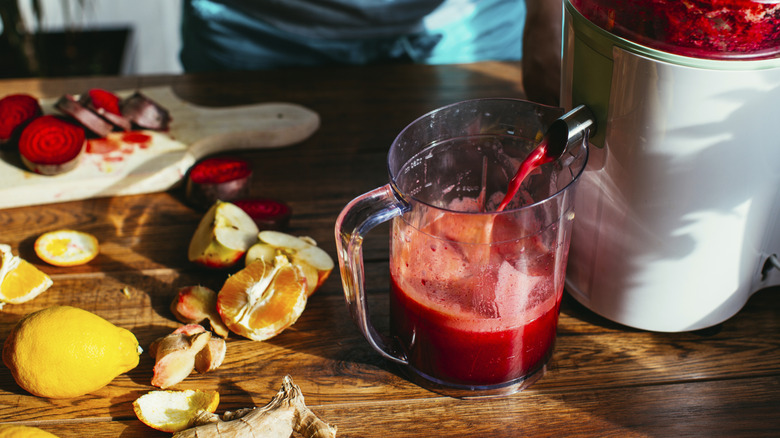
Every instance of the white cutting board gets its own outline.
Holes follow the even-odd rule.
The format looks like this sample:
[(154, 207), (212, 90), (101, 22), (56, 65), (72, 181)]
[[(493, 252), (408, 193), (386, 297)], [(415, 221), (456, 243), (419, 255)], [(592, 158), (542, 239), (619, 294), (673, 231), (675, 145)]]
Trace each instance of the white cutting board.
[[(288, 103), (266, 103), (242, 106), (212, 108), (196, 106), (178, 99), (168, 86), (138, 90), (168, 110), (171, 117), (170, 129), (166, 132), (142, 131), (131, 131), (129, 136), (117, 131), (105, 139), (90, 140), (78, 166), (69, 172), (53, 176), (38, 175), (27, 170), (21, 163), (15, 145), (6, 144), (0, 147), (0, 208), (36, 205), (98, 197), (115, 196), (166, 191), (181, 182), (192, 165), (206, 156), (223, 151), (284, 147), (298, 143), (308, 138), (318, 129), (320, 122), (318, 114), (302, 106)], [(41, 101), (45, 113), (60, 114), (53, 107), (56, 99)], [(122, 97), (132, 94), (135, 90), (115, 92)]]

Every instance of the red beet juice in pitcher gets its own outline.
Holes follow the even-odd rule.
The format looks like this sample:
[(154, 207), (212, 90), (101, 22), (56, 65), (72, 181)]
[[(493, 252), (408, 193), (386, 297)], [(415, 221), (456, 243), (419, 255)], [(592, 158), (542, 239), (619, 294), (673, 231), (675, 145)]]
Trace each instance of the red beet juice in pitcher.
[[(507, 384), (531, 377), (544, 366), (552, 353), (562, 292), (566, 250), (558, 245), (546, 245), (545, 241), (555, 241), (556, 227), (524, 233), (520, 224), (512, 222), (510, 215), (501, 216), (458, 214), (445, 214), (423, 219), (420, 226), (412, 226), (401, 218), (394, 218), (390, 261), (391, 281), (391, 331), (404, 347), (410, 364), (415, 370), (430, 379), (468, 386), (482, 386)], [(478, 211), (477, 200), (456, 200), (450, 208), (456, 211)], [(555, 259), (563, 254), (564, 260)]]

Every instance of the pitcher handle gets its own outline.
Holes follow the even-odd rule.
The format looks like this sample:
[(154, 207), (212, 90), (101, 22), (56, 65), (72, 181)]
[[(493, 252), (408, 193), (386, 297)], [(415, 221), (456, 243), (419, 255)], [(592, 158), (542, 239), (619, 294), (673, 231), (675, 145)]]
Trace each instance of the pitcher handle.
[(390, 338), (376, 331), (370, 321), (366, 296), (362, 245), (364, 236), (374, 227), (404, 213), (410, 207), (396, 195), (391, 186), (388, 184), (354, 198), (342, 211), (336, 221), (335, 234), (339, 264), (346, 301), (353, 319), (372, 347), (384, 357), (397, 363), (409, 364), (402, 347)]

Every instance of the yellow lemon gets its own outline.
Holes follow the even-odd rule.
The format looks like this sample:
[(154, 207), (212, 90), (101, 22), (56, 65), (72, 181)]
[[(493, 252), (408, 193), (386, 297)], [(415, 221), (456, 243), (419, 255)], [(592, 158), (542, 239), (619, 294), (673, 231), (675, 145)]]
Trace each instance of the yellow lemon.
[(0, 425), (0, 438), (57, 438), (57, 436), (36, 427), (20, 425)]
[(0, 438), (57, 438), (57, 436), (36, 427), (20, 425), (0, 425)]
[(37, 396), (52, 398), (67, 398), (80, 396), (97, 390), (108, 384), (117, 376), (138, 366), (141, 349), (135, 336), (130, 331), (116, 326), (104, 319), (88, 311), (70, 306), (54, 306), (27, 315), (14, 327), (4, 343), (2, 357), (17, 383), (24, 389)]

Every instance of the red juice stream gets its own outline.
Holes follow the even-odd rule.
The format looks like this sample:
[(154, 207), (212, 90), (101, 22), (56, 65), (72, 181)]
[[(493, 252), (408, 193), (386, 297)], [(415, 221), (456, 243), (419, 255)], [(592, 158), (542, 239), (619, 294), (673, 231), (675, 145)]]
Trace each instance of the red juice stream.
[(535, 169), (544, 164), (554, 161), (557, 158), (547, 154), (547, 138), (545, 137), (533, 151), (524, 160), (519, 167), (517, 172), (509, 183), (506, 194), (496, 210), (500, 212), (504, 210), (515, 196), (526, 177)]

